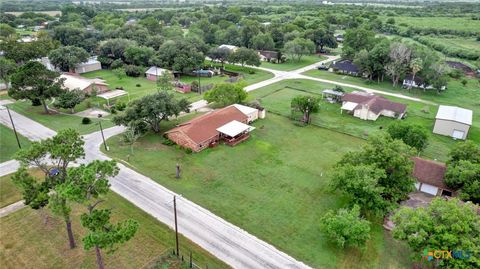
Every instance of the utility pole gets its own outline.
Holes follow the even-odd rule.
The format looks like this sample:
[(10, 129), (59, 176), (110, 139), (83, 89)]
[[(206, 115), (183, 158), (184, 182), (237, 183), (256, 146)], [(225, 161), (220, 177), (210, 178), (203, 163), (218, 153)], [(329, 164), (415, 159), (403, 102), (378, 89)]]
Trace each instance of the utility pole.
[[(108, 149), (104, 136), (103, 129), (101, 123), (101, 119), (100, 119), (99, 124), (101, 133), (104, 146), (105, 150), (108, 151)], [(98, 117), (101, 118), (103, 116), (100, 114), (99, 113)]]
[(175, 228), (176, 246), (176, 254), (178, 258), (179, 256), (179, 247), (178, 230), (177, 219), (176, 202), (176, 196), (174, 196), (173, 200), (174, 208), (174, 212)]
[(9, 109), (8, 106), (5, 105), (7, 111), (11, 122), (12, 126), (16, 139), (17, 143), (19, 148), (21, 149), (21, 146), (17, 132)]

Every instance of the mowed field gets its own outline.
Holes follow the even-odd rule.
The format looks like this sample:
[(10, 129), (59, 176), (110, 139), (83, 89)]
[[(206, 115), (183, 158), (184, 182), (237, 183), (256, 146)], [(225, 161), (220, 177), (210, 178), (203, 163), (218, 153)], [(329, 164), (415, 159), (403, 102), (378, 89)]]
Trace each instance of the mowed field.
[[(329, 187), (329, 172), (332, 167), (346, 152), (359, 149), (365, 141), (357, 138), (314, 126), (300, 127), (285, 117), (267, 113), (267, 118), (254, 123), (255, 128), (250, 139), (234, 147), (230, 147), (223, 145), (194, 154), (188, 154), (174, 146), (166, 146), (161, 143), (166, 139), (158, 134), (151, 134), (141, 138), (134, 146), (134, 153), (127, 164), (155, 180), (164, 186), (207, 208), (220, 216), (315, 268), (409, 268), (408, 250), (404, 245), (394, 240), (380, 227), (381, 220), (373, 220), (371, 238), (364, 252), (354, 249), (339, 250), (327, 241), (320, 231), (319, 220), (329, 209), (335, 210), (345, 205), (345, 199)], [(118, 160), (126, 160), (130, 152), (129, 146), (125, 145), (121, 135), (108, 140), (111, 149), (108, 154)], [(175, 180), (175, 166), (178, 162), (182, 170), (181, 180)], [(174, 123), (163, 124), (163, 132), (172, 127)]]
[(480, 20), (473, 20), (469, 17), (415, 17), (399, 16), (394, 17), (394, 18), (397, 25), (404, 24), (418, 28), (432, 28), (439, 29), (458, 30), (476, 32), (480, 32)]
[[(65, 228), (65, 224), (62, 219), (51, 215), (48, 209), (39, 211), (25, 208), (6, 216), (0, 218), (0, 262), (3, 268), (36, 268), (40, 269), (63, 268), (97, 268), (95, 261), (95, 255), (94, 250), (84, 251), (81, 239), (86, 233), (85, 229), (81, 227), (79, 217), (86, 209), (75, 204), (72, 213), (72, 226), (78, 246), (73, 250), (69, 250)], [(134, 238), (125, 244), (112, 254), (103, 253), (105, 262), (106, 268), (141, 268), (150, 264), (162, 255), (171, 253), (175, 245), (174, 231), (164, 225), (126, 200), (114, 193), (109, 193), (100, 207), (113, 209), (112, 221), (115, 222), (130, 218), (137, 220), (140, 226), (138, 231)], [(188, 258), (190, 250), (196, 264), (204, 267), (219, 269), (229, 267), (181, 235), (180, 240), (180, 252)], [(21, 199), (21, 195), (11, 181), (9, 176), (0, 178), (0, 206), (5, 206)], [(168, 267), (164, 264), (160, 268), (179, 269), (179, 266)]]

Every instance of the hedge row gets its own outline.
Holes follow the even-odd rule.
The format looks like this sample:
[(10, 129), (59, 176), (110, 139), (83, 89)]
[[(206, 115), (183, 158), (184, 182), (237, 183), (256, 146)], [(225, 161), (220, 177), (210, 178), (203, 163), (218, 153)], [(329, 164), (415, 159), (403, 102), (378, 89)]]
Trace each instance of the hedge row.
[(452, 57), (460, 58), (470, 60), (480, 60), (480, 52), (463, 48), (446, 45), (440, 42), (430, 39), (427, 37), (423, 37), (415, 36), (413, 39), (425, 45), (443, 53), (444, 54), (449, 56)]

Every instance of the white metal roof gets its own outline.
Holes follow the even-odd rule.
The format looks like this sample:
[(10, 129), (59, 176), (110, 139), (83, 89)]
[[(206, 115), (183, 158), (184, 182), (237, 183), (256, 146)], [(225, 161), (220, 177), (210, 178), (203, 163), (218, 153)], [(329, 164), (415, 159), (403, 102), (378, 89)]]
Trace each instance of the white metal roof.
[(226, 48), (232, 51), (236, 51), (234, 50), (238, 49), (238, 47), (233, 45), (221, 44), (223, 45), (221, 45), (217, 48)]
[(234, 137), (246, 131), (250, 132), (251, 131), (256, 128), (240, 122), (235, 120), (232, 121), (216, 129), (219, 132), (228, 136), (233, 137)]
[(358, 104), (353, 102), (346, 102), (346, 103), (342, 105), (341, 109), (344, 110), (346, 110), (351, 111), (355, 109), (355, 106), (356, 108)]
[(472, 120), (473, 114), (472, 110), (462, 108), (453, 106), (448, 106), (440, 105), (437, 113), (436, 118), (437, 119), (449, 120), (458, 122), (469, 125), (472, 125)]
[(89, 59), (85, 62), (81, 62), (83, 63), (78, 64), (76, 68), (78, 68), (84, 66), (95, 64), (101, 63), (97, 60), (97, 58), (98, 57), (95, 56), (88, 58)]
[(161, 75), (162, 73), (168, 71), (165, 69), (154, 66), (153, 66), (151, 67), (145, 72), (146, 74), (155, 75)]
[(254, 108), (251, 107), (238, 104), (233, 104), (232, 106), (236, 107), (239, 110), (244, 114), (248, 116), (249, 115), (253, 113), (258, 113), (258, 110)]
[(92, 84), (103, 85), (107, 85), (103, 80), (99, 79), (88, 79), (80, 76), (76, 76), (67, 74), (63, 74), (59, 77), (65, 79), (64, 81), (64, 85), (67, 89), (72, 90), (79, 88), (77, 89), (83, 90), (88, 87)]
[(107, 100), (121, 96), (129, 94), (125, 91), (123, 90), (114, 90), (112, 91), (108, 91), (104, 93), (100, 94), (97, 95), (97, 96)]

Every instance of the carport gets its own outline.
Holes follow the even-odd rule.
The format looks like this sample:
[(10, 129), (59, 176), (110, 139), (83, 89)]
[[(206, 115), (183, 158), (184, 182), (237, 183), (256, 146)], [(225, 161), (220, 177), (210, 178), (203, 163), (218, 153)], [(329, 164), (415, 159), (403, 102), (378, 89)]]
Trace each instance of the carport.
[(129, 102), (130, 100), (130, 96), (128, 92), (123, 90), (117, 90), (119, 89), (111, 91), (110, 91), (97, 95), (97, 96), (106, 100), (107, 100), (107, 105), (110, 106), (109, 101), (109, 100), (120, 97), (126, 95), (128, 95)]

